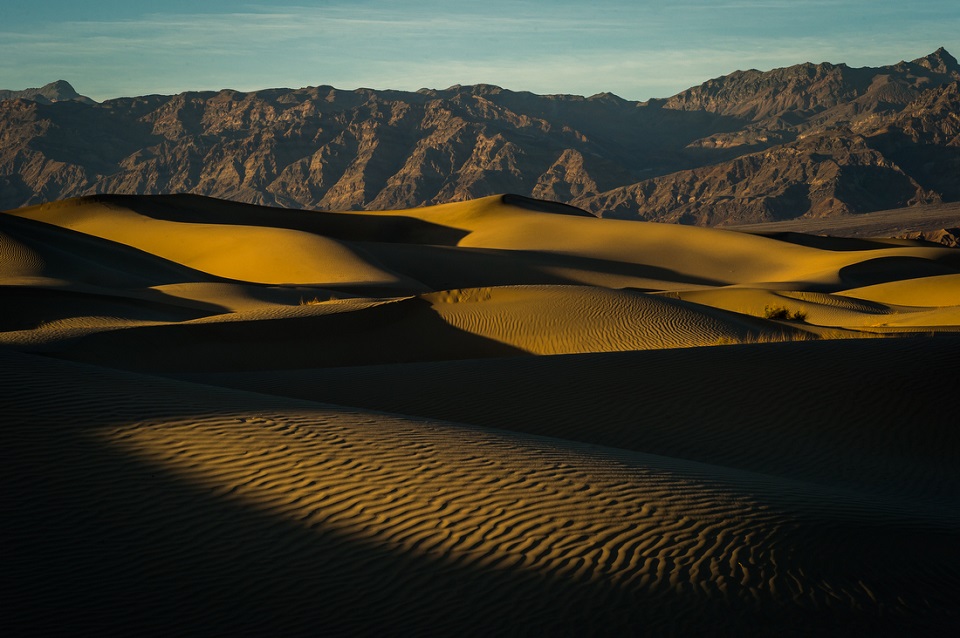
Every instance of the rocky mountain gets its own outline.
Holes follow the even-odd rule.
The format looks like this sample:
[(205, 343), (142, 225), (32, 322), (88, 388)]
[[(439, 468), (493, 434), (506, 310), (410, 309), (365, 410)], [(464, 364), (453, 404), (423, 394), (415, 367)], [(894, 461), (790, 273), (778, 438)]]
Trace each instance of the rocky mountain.
[(412, 92), (337, 89), (327, 86), (242, 93), (230, 90), (116, 99), (100, 103), (18, 94), (0, 102), (0, 210), (82, 194), (188, 192), (260, 204), (327, 209), (376, 209), (403, 208), (507, 192), (573, 204), (599, 215), (711, 225), (837, 215), (960, 199), (960, 150), (960, 64), (942, 48), (923, 58), (886, 67), (854, 69), (841, 64), (804, 64), (766, 72), (741, 70), (663, 100), (629, 102), (609, 93), (592, 96), (538, 95), (481, 85)]
[(20, 98), (46, 104), (64, 101), (76, 101), (88, 104), (96, 104), (91, 98), (78, 94), (73, 86), (63, 80), (58, 80), (38, 88), (31, 88), (16, 91), (12, 90), (0, 89), (0, 100), (16, 99)]
[(604, 216), (620, 218), (639, 217), (643, 219), (701, 225), (745, 224), (802, 217), (822, 217), (894, 208), (943, 200), (937, 192), (926, 189), (894, 163), (870, 146), (870, 139), (844, 128), (815, 133), (792, 142), (711, 166), (678, 172), (596, 195), (574, 199), (574, 204)]

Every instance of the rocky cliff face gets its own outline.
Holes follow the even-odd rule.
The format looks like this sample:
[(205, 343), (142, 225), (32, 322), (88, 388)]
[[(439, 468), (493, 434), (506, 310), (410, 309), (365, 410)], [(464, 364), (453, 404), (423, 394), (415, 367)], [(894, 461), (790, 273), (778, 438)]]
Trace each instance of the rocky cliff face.
[(69, 97), (64, 87), (55, 99), (19, 94), (0, 101), (0, 209), (83, 194), (188, 192), (260, 204), (332, 209), (381, 209), (409, 207), (509, 192), (574, 204), (600, 215), (713, 225), (859, 212), (929, 201), (960, 199), (957, 167), (960, 64), (942, 49), (922, 59), (874, 69), (852, 69), (843, 65), (807, 64), (766, 72), (736, 72), (664, 100), (629, 102), (607, 93), (594, 96), (541, 96), (483, 85), (411, 92), (359, 90), (341, 91), (328, 86), (251, 92), (222, 91), (119, 99), (98, 104)]
[(941, 201), (940, 194), (927, 189), (869, 145), (869, 140), (846, 129), (810, 135), (795, 142), (711, 166), (675, 173), (593, 196), (574, 198), (574, 204), (605, 217), (630, 218), (701, 225), (747, 224), (800, 217), (823, 217), (885, 209)]

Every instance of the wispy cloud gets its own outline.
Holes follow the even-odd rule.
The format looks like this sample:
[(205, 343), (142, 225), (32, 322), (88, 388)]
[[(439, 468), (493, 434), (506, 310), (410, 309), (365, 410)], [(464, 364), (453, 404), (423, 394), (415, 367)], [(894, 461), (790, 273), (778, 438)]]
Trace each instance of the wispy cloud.
[[(883, 23), (876, 17), (901, 5), (883, 0), (852, 0), (796, 2), (754, 0), (650, 2), (601, 1), (597, 4), (560, 0), (550, 3), (491, 0), (483, 4), (440, 3), (434, 0), (416, 4), (375, 0), (356, 3), (331, 2), (321, 7), (247, 5), (226, 13), (175, 14), (155, 12), (128, 19), (49, 22), (31, 32), (0, 32), (0, 86), (17, 89), (61, 77), (73, 81), (79, 90), (99, 99), (120, 95), (229, 87), (243, 89), (327, 83), (349, 88), (359, 86), (408, 89), (483, 81), (537, 92), (594, 93), (608, 90), (633, 99), (669, 95), (705, 80), (743, 67), (765, 69), (806, 61), (843, 61), (855, 65), (894, 63), (897, 57), (920, 56), (938, 47), (960, 45), (960, 10), (934, 0), (911, 17)], [(825, 15), (841, 15), (846, 11), (857, 20), (828, 20)]]

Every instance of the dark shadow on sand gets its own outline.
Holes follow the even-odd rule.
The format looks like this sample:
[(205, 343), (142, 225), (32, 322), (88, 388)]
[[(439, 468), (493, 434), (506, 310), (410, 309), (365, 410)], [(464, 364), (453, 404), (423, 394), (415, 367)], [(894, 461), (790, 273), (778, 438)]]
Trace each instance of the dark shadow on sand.
[(442, 319), (424, 299), (410, 298), (369, 308), (341, 313), (294, 317), (136, 327), (98, 333), (60, 342), (55, 349), (45, 348), (45, 353), (66, 359), (99, 364), (122, 369), (153, 372), (174, 371), (260, 370), (424, 361), (442, 359), (469, 359), (527, 355), (525, 351), (455, 328)]
[[(29, 356), (0, 354), (2, 378), (20, 378), (17, 396), (2, 395), (5, 421), (0, 432), (0, 496), (5, 512), (2, 569), (8, 588), (1, 620), (6, 635), (512, 635), (545, 634), (586, 635), (808, 635), (811, 630), (836, 634), (894, 635), (907, 629), (948, 630), (956, 616), (938, 606), (920, 619), (888, 618), (877, 609), (832, 612), (808, 609), (803, 603), (776, 605), (746, 598), (716, 597), (680, 588), (648, 589), (636, 582), (619, 586), (602, 579), (560, 578), (515, 567), (492, 569), (460, 564), (457, 560), (355, 539), (322, 526), (308, 526), (223, 495), (133, 457), (96, 436), (98, 429), (128, 425), (131, 419), (120, 412), (70, 411), (69, 401), (101, 401), (129, 382), (131, 391), (148, 386), (160, 389), (176, 382), (123, 375), (65, 362), (33, 368)], [(156, 418), (222, 411), (297, 408), (280, 399), (181, 384), (186, 402), (164, 404)], [(65, 399), (58, 394), (59, 377), (90, 379), (88, 394)], [(18, 375), (32, 372), (46, 377), (31, 384)]]

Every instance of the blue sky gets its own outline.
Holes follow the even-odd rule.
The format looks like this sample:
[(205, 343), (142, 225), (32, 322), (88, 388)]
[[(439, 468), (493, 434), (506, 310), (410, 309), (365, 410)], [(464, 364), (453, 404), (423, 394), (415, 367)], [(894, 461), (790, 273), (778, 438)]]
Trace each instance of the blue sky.
[(539, 93), (593, 94), (607, 90), (630, 100), (665, 96), (738, 69), (768, 69), (808, 61), (846, 62), (852, 66), (877, 66), (921, 57), (941, 46), (960, 57), (960, 3), (955, 0), (896, 1), (880, 0), (576, 0), (535, 1), (383, 0), (271, 1), (173, 0), (141, 2), (134, 0), (35, 0), (21, 3), (6, 2), (0, 14), (0, 88), (22, 89), (65, 78), (81, 93), (99, 100), (121, 96), (228, 88), (243, 90), (328, 84), (344, 89), (362, 87), (412, 90), (482, 82)]

